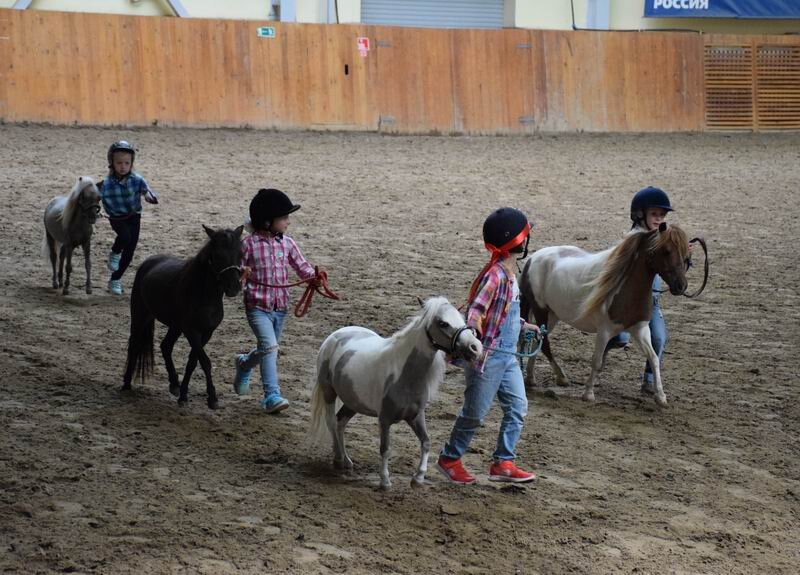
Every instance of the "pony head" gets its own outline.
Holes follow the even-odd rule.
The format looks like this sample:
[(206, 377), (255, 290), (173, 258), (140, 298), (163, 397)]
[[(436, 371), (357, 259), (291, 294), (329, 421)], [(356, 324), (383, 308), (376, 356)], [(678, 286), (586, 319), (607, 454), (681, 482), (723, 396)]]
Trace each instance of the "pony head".
[(647, 254), (651, 266), (667, 284), (671, 293), (675, 295), (682, 295), (686, 290), (688, 285), (686, 274), (689, 263), (689, 246), (688, 237), (682, 229), (675, 225), (669, 226), (664, 222), (657, 229), (650, 232)]
[(226, 296), (232, 297), (238, 294), (241, 288), (240, 279), (241, 235), (244, 227), (239, 225), (235, 230), (227, 229), (215, 230), (204, 225), (202, 226), (210, 239), (204, 249), (206, 253), (208, 265)]
[(97, 187), (93, 179), (88, 176), (81, 176), (77, 178), (76, 182), (67, 198), (67, 202), (62, 213), (61, 218), (62, 224), (65, 230), (69, 228), (75, 218), (81, 217), (88, 221), (88, 223), (94, 225), (100, 212), (100, 203), (101, 197)]
[(473, 331), (467, 327), (463, 317), (453, 305), (444, 297), (429, 298), (423, 305), (422, 320), (427, 337), (433, 347), (450, 355), (472, 361), (478, 358), (483, 352), (482, 344)]

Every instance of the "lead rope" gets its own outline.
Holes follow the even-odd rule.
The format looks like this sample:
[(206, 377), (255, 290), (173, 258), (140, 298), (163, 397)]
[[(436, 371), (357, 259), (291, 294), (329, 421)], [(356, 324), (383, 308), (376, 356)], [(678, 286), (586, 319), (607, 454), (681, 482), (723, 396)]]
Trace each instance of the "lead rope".
[[(521, 359), (532, 358), (540, 353), (544, 340), (547, 335), (547, 331), (544, 324), (540, 326), (539, 334), (532, 330), (524, 332), (522, 350), (521, 352), (511, 351), (493, 347), (487, 347), (486, 350), (498, 353), (513, 355)], [(538, 342), (534, 350), (534, 340)]]
[(328, 285), (328, 278), (327, 274), (324, 270), (320, 271), (318, 266), (315, 266), (315, 275), (310, 278), (304, 279), (284, 285), (270, 284), (251, 279), (246, 280), (249, 282), (266, 287), (275, 288), (288, 288), (307, 283), (305, 291), (295, 306), (294, 313), (296, 317), (302, 317), (308, 312), (315, 292), (329, 299), (340, 300), (340, 296), (331, 290)]

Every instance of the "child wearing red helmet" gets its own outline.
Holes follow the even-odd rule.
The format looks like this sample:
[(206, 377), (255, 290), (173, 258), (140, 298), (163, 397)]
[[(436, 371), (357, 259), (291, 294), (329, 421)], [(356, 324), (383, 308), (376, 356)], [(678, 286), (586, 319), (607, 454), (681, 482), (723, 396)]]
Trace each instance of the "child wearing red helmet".
[(278, 189), (261, 189), (251, 201), (249, 211), (253, 233), (242, 240), (242, 251), (241, 262), (244, 300), (248, 322), (257, 339), (257, 347), (247, 354), (237, 355), (235, 359), (236, 374), (233, 385), (234, 391), (241, 395), (248, 394), (249, 380), (253, 367), (260, 365), (264, 397), (260, 404), (267, 413), (276, 413), (289, 407), (289, 401), (282, 397), (278, 379), (277, 362), (278, 347), (289, 303), (288, 289), (280, 286), (288, 283), (289, 266), (303, 279), (315, 278), (315, 269), (303, 256), (294, 240), (286, 234), (289, 223), (289, 215), (299, 209), (300, 205), (293, 204), (287, 195)]
[(483, 225), (483, 235), (486, 247), (491, 252), (491, 259), (472, 284), (468, 298), (467, 325), (475, 330), (487, 353), (475, 364), (465, 367), (465, 382), (464, 402), (449, 439), (440, 454), (436, 467), (454, 484), (471, 484), (476, 480), (463, 465), (461, 459), (496, 396), (504, 413), (489, 475), (489, 481), (526, 482), (534, 480), (536, 475), (515, 466), (515, 447), (519, 439), (528, 408), (522, 373), (517, 359), (514, 354), (521, 330), (539, 330), (536, 326), (527, 323), (520, 317), (520, 297), (514, 271), (514, 254), (527, 252), (530, 224), (523, 213), (513, 208), (500, 208), (488, 216)]

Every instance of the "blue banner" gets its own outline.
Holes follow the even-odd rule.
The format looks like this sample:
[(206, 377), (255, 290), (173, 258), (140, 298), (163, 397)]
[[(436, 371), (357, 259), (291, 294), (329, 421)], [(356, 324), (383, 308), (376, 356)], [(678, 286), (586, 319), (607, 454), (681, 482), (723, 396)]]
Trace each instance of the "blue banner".
[(645, 0), (644, 17), (724, 18), (753, 19), (800, 19), (800, 0)]

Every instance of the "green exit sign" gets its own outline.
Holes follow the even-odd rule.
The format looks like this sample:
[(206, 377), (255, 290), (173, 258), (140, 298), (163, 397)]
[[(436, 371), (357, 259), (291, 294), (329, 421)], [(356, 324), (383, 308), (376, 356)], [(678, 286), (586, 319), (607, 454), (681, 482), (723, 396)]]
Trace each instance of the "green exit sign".
[(264, 38), (276, 38), (276, 32), (274, 27), (258, 27), (257, 30), (257, 36)]

